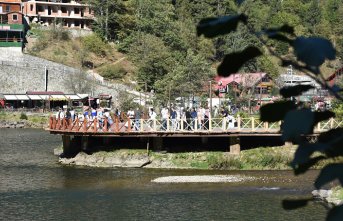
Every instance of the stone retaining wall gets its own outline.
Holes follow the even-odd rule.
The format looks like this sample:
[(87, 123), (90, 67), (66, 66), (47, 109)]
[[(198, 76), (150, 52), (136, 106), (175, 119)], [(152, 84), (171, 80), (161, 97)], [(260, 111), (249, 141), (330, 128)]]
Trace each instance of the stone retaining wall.
[(96, 95), (102, 93), (110, 94), (114, 97), (118, 96), (118, 91), (123, 90), (128, 90), (129, 88), (120, 84), (112, 84), (104, 81), (98, 76), (94, 76), (91, 74), (80, 74), (80, 70), (47, 60), (22, 53), (20, 49), (16, 48), (0, 48), (0, 83), (1, 81), (0, 93), (25, 93), (28, 91), (45, 91), (45, 67), (48, 71), (48, 91), (62, 91), (65, 93), (85, 93), (92, 94), (92, 92)]

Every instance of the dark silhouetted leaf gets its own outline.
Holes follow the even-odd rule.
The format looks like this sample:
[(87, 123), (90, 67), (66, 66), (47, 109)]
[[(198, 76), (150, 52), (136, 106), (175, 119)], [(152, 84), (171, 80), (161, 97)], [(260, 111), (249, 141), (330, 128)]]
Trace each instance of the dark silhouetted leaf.
[(324, 143), (332, 141), (334, 139), (343, 135), (343, 128), (336, 128), (325, 132), (322, 132), (318, 137), (318, 142)]
[(284, 87), (280, 89), (280, 94), (285, 98), (289, 98), (295, 96), (301, 95), (302, 93), (307, 91), (313, 88), (315, 88), (311, 85), (298, 85), (294, 86)]
[(288, 141), (297, 141), (300, 136), (303, 135), (311, 134), (313, 132), (314, 120), (314, 113), (312, 112), (308, 109), (302, 109), (300, 110), (292, 110), (287, 113), (284, 119), (284, 122), (282, 126), (283, 133), (282, 136), (283, 140)]
[(331, 164), (326, 166), (321, 170), (321, 171), (314, 184), (315, 188), (318, 189), (319, 189), (326, 184), (332, 181), (338, 179), (340, 182), (342, 186), (343, 182), (343, 172), (342, 174), (343, 168), (343, 164)]
[(323, 38), (313, 37), (305, 38), (307, 37), (299, 37), (294, 41), (293, 45), (295, 52), (296, 55), (298, 60), (304, 62), (307, 66), (312, 67), (313, 67), (315, 71), (319, 66), (323, 64), (326, 59), (332, 60), (335, 59), (336, 53), (336, 52), (332, 44), (329, 40)]
[(296, 109), (296, 105), (291, 101), (279, 101), (281, 102), (270, 103), (272, 104), (267, 104), (261, 107), (260, 112), (260, 117), (262, 121), (267, 122), (276, 122), (284, 119), (285, 116), (288, 111)]
[(300, 144), (295, 153), (294, 158), (291, 164), (293, 168), (297, 168), (298, 165), (304, 164), (309, 161), (312, 154), (317, 151), (324, 152), (327, 148), (331, 147), (327, 144), (321, 143), (313, 143), (315, 144), (309, 143), (302, 143), (304, 144)]
[(272, 39), (280, 41), (291, 44), (293, 44), (293, 40), (292, 40), (285, 36), (281, 34), (277, 33), (273, 34), (271, 34), (267, 36), (271, 39)]
[(250, 46), (242, 51), (241, 52), (237, 52), (226, 55), (224, 59), (217, 69), (219, 77), (220, 76), (224, 76), (224, 77), (228, 76), (233, 73), (237, 73), (239, 69), (243, 66), (243, 64), (251, 59), (252, 59), (261, 55), (263, 55), (262, 54), (258, 48)]
[(343, 128), (335, 128), (337, 129), (332, 129), (328, 131), (321, 133), (318, 137), (318, 142), (324, 143), (328, 143), (330, 145), (329, 148), (325, 149), (325, 153), (328, 157), (332, 157), (343, 156)]
[(316, 124), (322, 121), (327, 120), (331, 118), (335, 117), (335, 113), (331, 111), (326, 111), (322, 112), (314, 112), (314, 124)]
[(295, 175), (299, 175), (304, 173), (320, 161), (326, 159), (326, 157), (322, 156), (318, 156), (313, 158), (312, 158), (305, 163), (296, 165), (294, 168), (294, 173)]
[(215, 37), (219, 35), (223, 35), (231, 32), (236, 30), (237, 27), (239, 22), (247, 23), (247, 16), (243, 14), (239, 14), (241, 15), (228, 16), (224, 16), (216, 18), (208, 18), (202, 19), (199, 23), (197, 27), (197, 32), (198, 36), (203, 35), (210, 38)]
[(283, 208), (287, 210), (291, 210), (299, 208), (306, 206), (308, 202), (312, 200), (311, 198), (306, 198), (308, 199), (301, 199), (283, 200), (282, 203)]
[(342, 221), (343, 219), (343, 205), (339, 205), (341, 206), (336, 206), (329, 211), (326, 218), (327, 221)]

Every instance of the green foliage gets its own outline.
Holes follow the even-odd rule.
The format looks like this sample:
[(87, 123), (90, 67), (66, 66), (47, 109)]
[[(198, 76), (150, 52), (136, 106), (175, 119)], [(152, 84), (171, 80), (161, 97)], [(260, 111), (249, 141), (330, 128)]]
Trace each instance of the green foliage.
[(20, 119), (23, 120), (28, 120), (28, 118), (26, 114), (22, 112), (20, 116)]
[(96, 34), (90, 34), (92, 35), (88, 35), (82, 38), (82, 43), (85, 48), (90, 52), (92, 52), (100, 56), (105, 56), (106, 54), (107, 48), (107, 44)]
[(106, 65), (98, 69), (100, 75), (104, 77), (106, 79), (112, 79), (110, 80), (118, 79), (122, 79), (125, 75), (127, 73), (125, 69), (121, 66), (117, 64), (111, 65)]

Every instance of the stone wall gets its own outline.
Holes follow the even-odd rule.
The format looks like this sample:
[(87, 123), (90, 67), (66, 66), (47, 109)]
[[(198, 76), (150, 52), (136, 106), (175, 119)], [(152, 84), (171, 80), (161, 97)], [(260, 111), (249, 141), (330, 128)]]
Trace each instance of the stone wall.
[(123, 90), (129, 90), (126, 86), (119, 84), (112, 84), (104, 81), (100, 75), (87, 73), (88, 74), (81, 73), (80, 70), (57, 63), (22, 53), (20, 49), (14, 48), (0, 48), (0, 83), (1, 81), (0, 93), (25, 93), (28, 91), (45, 91), (45, 69), (48, 69), (48, 91), (61, 91), (65, 93), (85, 93), (97, 95), (101, 93), (111, 94), (114, 98), (117, 96), (118, 91)]

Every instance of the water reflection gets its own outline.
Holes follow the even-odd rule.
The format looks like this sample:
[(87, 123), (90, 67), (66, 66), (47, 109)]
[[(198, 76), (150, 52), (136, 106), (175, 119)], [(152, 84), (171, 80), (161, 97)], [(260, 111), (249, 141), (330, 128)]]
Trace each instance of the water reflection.
[[(0, 130), (3, 141), (0, 145), (0, 216), (2, 220), (325, 220), (325, 209), (318, 204), (313, 204), (303, 209), (295, 211), (284, 211), (281, 207), (281, 200), (289, 196), (307, 196), (312, 188), (312, 183), (317, 171), (311, 171), (303, 177), (294, 177), (291, 171), (202, 171), (180, 170), (136, 169), (96, 169), (62, 166), (56, 163), (57, 159), (51, 151), (61, 143), (60, 137), (49, 135), (45, 131), (35, 130)], [(154, 183), (150, 180), (165, 176), (189, 176), (192, 175), (243, 175), (257, 179), (235, 183)]]

